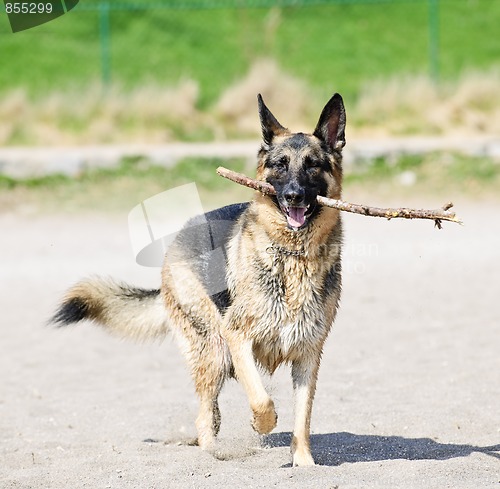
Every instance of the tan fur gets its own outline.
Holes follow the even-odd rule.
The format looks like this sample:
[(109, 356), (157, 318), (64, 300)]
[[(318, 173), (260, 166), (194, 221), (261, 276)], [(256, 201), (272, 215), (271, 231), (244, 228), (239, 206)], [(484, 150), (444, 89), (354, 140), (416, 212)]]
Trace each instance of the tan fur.
[[(334, 321), (339, 296), (333, 297), (322, 305), (313, 299), (314, 292), (323, 281), (327, 268), (340, 260), (340, 247), (325, 247), (326, 240), (339, 220), (338, 211), (324, 209), (324, 216), (305, 238), (289, 231), (283, 232), (283, 225), (277, 225), (282, 218), (268, 201), (268, 197), (258, 196), (252, 207), (256, 208), (258, 217), (254, 225), (232, 241), (228, 257), (231, 288), (238, 291), (231, 307), (224, 318), (224, 329), (223, 336), (227, 338), (237, 376), (245, 388), (254, 412), (254, 426), (260, 433), (267, 433), (275, 426), (276, 420), (273, 403), (263, 388), (254, 365), (254, 360), (272, 374), (282, 363), (291, 363), (296, 395), (296, 418), (292, 448), (294, 465), (309, 465), (313, 463), (309, 445), (310, 415), (321, 354), (324, 342)], [(251, 271), (235, 265), (250, 262), (255, 255), (272, 268), (273, 272), (284, 278), (284, 302), (277, 305), (275, 297), (263, 296), (258, 287), (258, 278), (251, 275)], [(305, 250), (305, 256), (280, 257), (277, 261), (265, 251), (272, 243), (296, 250), (301, 244)], [(252, 345), (253, 357), (248, 354), (249, 347), (240, 345)]]
[[(229, 293), (226, 307), (219, 306), (201, 278), (199, 266), (192, 240), (203, 239), (192, 233), (187, 239), (177, 239), (168, 251), (162, 273), (161, 291), (147, 291), (100, 279), (84, 280), (69, 291), (54, 319), (64, 324), (90, 319), (119, 334), (139, 339), (162, 337), (169, 331), (176, 336), (189, 366), (201, 404), (197, 419), (198, 443), (204, 450), (212, 447), (220, 426), (219, 393), (227, 378), (236, 377), (246, 391), (253, 414), (252, 426), (258, 433), (268, 433), (276, 426), (277, 418), (273, 401), (265, 390), (260, 373), (261, 368), (272, 374), (281, 364), (290, 364), (295, 396), (295, 421), (291, 448), (294, 465), (314, 465), (309, 440), (312, 405), (323, 346), (334, 321), (340, 295), (341, 281), (340, 269), (342, 229), (339, 211), (306, 205), (305, 196), (301, 202), (288, 204), (296, 209), (309, 209), (311, 221), (298, 227), (289, 226), (290, 210), (268, 195), (256, 194), (255, 198), (239, 215), (226, 242), (227, 263), (223, 264)], [(283, 174), (275, 162), (286, 161), (286, 179), (301, 185), (309, 191), (319, 184), (327, 197), (340, 198), (342, 181), (341, 150), (344, 144), (345, 114), (341, 97), (336, 94), (325, 107), (314, 134), (294, 134), (282, 127), (259, 98), (259, 106), (264, 141), (258, 156), (257, 178), (271, 181)]]
[(126, 290), (128, 286), (110, 279), (94, 277), (79, 282), (67, 291), (62, 302), (67, 302), (76, 298), (86, 303), (89, 308), (88, 318), (112, 333), (122, 337), (130, 338), (138, 341), (147, 340), (163, 339), (169, 331), (170, 318), (165, 314), (165, 309), (161, 297), (155, 297), (148, 300), (139, 307), (137, 301), (123, 295), (123, 290)]

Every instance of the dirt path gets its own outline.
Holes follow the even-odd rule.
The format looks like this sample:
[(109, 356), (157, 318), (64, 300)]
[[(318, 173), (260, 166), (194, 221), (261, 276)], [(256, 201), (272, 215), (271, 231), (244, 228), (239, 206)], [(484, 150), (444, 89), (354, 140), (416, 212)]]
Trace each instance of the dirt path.
[[(232, 158), (243, 158), (253, 162), (261, 141), (223, 141), (225, 142), (187, 143), (178, 142), (160, 145), (148, 144), (120, 144), (95, 146), (57, 147), (0, 147), (0, 173), (15, 178), (25, 178), (56, 173), (60, 174), (77, 175), (87, 168), (116, 166), (125, 158), (142, 156), (159, 165), (172, 166), (182, 159), (190, 157), (227, 159)], [(500, 139), (496, 134), (463, 138), (455, 136), (445, 137), (395, 137), (364, 139), (350, 139), (344, 151), (344, 164), (349, 165), (357, 161), (363, 161), (380, 157), (397, 157), (403, 154), (422, 154), (440, 151), (447, 151), (491, 158), (498, 160), (500, 156)]]
[(122, 342), (89, 325), (59, 331), (43, 325), (67, 285), (90, 273), (112, 275), (142, 286), (158, 286), (159, 270), (141, 268), (133, 262), (125, 217), (65, 216), (27, 217), (0, 214), (0, 296), (2, 302), (0, 360), (0, 488), (7, 488), (249, 488), (291, 487), (312, 488), (500, 488), (500, 228), (497, 213), (492, 207), (455, 203), (467, 226), (447, 225), (439, 232), (428, 222), (384, 221), (346, 214), (345, 280), (341, 312), (325, 351), (313, 415), (312, 451), (319, 466), (308, 469), (291, 469), (288, 445), (292, 423), (291, 387), (287, 368), (267, 382), (279, 408), (279, 427), (262, 443), (249, 426), (250, 411), (239, 385), (232, 381), (223, 391), (221, 408), (223, 420), (218, 459), (184, 443), (193, 435), (197, 403), (188, 374), (173, 342), (141, 345)]

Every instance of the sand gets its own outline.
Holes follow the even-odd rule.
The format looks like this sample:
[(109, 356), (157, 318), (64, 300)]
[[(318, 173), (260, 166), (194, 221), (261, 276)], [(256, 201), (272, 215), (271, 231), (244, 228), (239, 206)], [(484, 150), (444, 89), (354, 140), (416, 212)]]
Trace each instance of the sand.
[(160, 269), (137, 266), (129, 242), (126, 215), (38, 215), (0, 214), (0, 373), (0, 488), (10, 488), (269, 488), (500, 488), (500, 226), (496, 205), (455, 202), (466, 225), (445, 224), (441, 232), (431, 222), (387, 221), (345, 214), (346, 243), (343, 297), (338, 319), (325, 348), (312, 420), (312, 453), (318, 465), (310, 468), (292, 468), (289, 447), (293, 408), (288, 368), (265, 380), (277, 406), (280, 422), (272, 434), (262, 439), (251, 431), (249, 406), (240, 386), (232, 380), (221, 394), (222, 428), (215, 456), (189, 444), (193, 437), (197, 402), (188, 372), (173, 340), (147, 345), (122, 341), (89, 324), (59, 330), (45, 324), (65, 288), (80, 278), (94, 273), (113, 276), (141, 286), (157, 287)]

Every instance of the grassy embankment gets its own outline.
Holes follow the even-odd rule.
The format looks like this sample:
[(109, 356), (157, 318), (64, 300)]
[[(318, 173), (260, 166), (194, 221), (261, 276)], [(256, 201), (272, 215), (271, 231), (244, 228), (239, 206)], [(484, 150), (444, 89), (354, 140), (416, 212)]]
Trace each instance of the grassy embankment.
[[(243, 160), (227, 160), (185, 159), (174, 168), (167, 169), (149, 164), (146, 160), (131, 159), (123, 161), (119, 168), (111, 169), (88, 170), (76, 178), (53, 176), (23, 180), (15, 180), (0, 176), (0, 208), (5, 211), (18, 210), (34, 213), (48, 211), (69, 213), (77, 211), (106, 212), (127, 212), (142, 201), (156, 194), (182, 184), (196, 182), (205, 211), (218, 206), (251, 199), (252, 192), (217, 176), (215, 170), (221, 163), (236, 171), (248, 171)], [(497, 198), (500, 181), (500, 169), (498, 163), (482, 158), (474, 158), (445, 154), (432, 154), (424, 156), (407, 156), (394, 161), (380, 159), (350, 170), (345, 176), (344, 199), (375, 205), (398, 205), (441, 206), (446, 199), (473, 200), (480, 198)]]
[[(104, 95), (99, 84), (101, 73), (101, 55), (99, 39), (99, 20), (97, 12), (78, 9), (43, 26), (16, 34), (11, 34), (5, 15), (0, 20), (2, 69), (0, 73), (0, 144), (77, 144), (131, 141), (205, 140), (254, 135), (258, 125), (255, 121), (255, 94), (260, 91), (264, 93), (273, 109), (292, 125), (296, 120), (311, 125), (324, 102), (334, 90), (343, 94), (349, 109), (351, 127), (400, 134), (447, 131), (452, 125), (465, 126), (466, 131), (493, 131), (500, 123), (498, 90), (500, 75), (494, 71), (500, 60), (500, 46), (497, 37), (500, 3), (489, 0), (440, 0), (439, 41), (441, 84), (438, 88), (423, 77), (429, 72), (428, 53), (428, 5), (426, 1), (263, 9), (113, 11), (111, 15), (111, 67), (112, 83)], [(267, 64), (255, 64), (262, 58), (275, 60), (279, 69)], [(466, 76), (471, 71), (489, 75)]]

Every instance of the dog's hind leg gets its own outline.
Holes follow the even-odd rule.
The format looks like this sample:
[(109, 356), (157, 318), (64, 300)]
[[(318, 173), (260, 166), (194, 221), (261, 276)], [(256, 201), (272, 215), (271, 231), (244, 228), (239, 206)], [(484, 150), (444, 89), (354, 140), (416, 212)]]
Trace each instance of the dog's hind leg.
[[(206, 451), (212, 448), (220, 428), (221, 418), (218, 403), (218, 397), (226, 379), (231, 375), (231, 362), (227, 346), (218, 333), (214, 332), (205, 332), (201, 334), (195, 331), (186, 319), (184, 323), (187, 327), (183, 329), (178, 337), (182, 352), (186, 359), (195, 385), (196, 393), (199, 399), (199, 409), (196, 424), (198, 435), (198, 445)], [(177, 325), (181, 322), (178, 316)]]
[(220, 428), (221, 417), (218, 402), (218, 397), (222, 385), (222, 381), (217, 385), (210, 385), (195, 376), (196, 390), (199, 397), (200, 403), (198, 415), (196, 421), (196, 426), (198, 434), (198, 444), (202, 449), (207, 450), (212, 448)]
[(231, 360), (228, 348), (219, 331), (222, 318), (214, 303), (207, 294), (205, 289), (194, 272), (189, 267), (190, 263), (180, 262), (166, 265), (163, 272), (163, 293), (165, 304), (173, 319), (173, 330), (177, 337), (181, 351), (186, 359), (193, 379), (200, 404), (196, 424), (198, 435), (198, 445), (203, 449), (210, 449), (213, 445), (219, 430), (221, 418), (218, 403), (218, 397), (224, 383), (231, 373)]
[(215, 314), (210, 325), (204, 324), (199, 316), (188, 316), (174, 301), (170, 292), (167, 289), (164, 293), (165, 303), (173, 319), (172, 331), (177, 339), (181, 352), (186, 360), (195, 385), (195, 389), (199, 400), (199, 411), (196, 421), (198, 436), (198, 445), (203, 449), (208, 449), (212, 447), (219, 430), (221, 420), (218, 402), (218, 397), (225, 381), (231, 374), (231, 361), (229, 351), (225, 342), (217, 331), (217, 322), (218, 318)]
[(293, 460), (293, 466), (309, 466), (314, 464), (310, 449), (310, 423), (313, 400), (315, 392), (318, 372), (320, 361), (320, 353), (319, 351), (313, 356), (307, 356), (292, 362), (292, 376), (295, 400), (295, 422), (291, 448)]
[[(198, 443), (201, 448), (206, 450), (212, 448), (220, 428), (221, 419), (218, 401), (218, 397), (225, 381), (229, 375), (229, 367), (224, 358), (225, 354), (220, 349), (225, 347), (219, 338), (215, 339), (211, 338), (208, 342), (212, 345), (205, 345), (202, 351), (191, 351), (190, 358), (191, 369), (196, 391), (200, 401), (199, 412), (196, 421), (196, 425), (198, 433)], [(215, 343), (215, 347), (209, 348)]]

